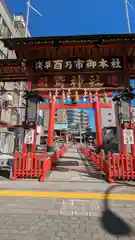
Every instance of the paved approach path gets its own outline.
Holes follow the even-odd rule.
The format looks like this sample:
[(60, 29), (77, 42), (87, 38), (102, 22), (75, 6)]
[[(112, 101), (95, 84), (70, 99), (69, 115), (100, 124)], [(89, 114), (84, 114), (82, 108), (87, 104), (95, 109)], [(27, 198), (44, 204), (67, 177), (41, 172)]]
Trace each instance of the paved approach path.
[(101, 174), (100, 174), (93, 169), (88, 163), (88, 161), (84, 160), (78, 152), (79, 144), (75, 145), (72, 145), (67, 151), (64, 155), (57, 163), (57, 165), (55, 171), (52, 171), (51, 175), (49, 176), (48, 181), (57, 182), (55, 181), (66, 182), (96, 182), (94, 181), (101, 183), (105, 182)]

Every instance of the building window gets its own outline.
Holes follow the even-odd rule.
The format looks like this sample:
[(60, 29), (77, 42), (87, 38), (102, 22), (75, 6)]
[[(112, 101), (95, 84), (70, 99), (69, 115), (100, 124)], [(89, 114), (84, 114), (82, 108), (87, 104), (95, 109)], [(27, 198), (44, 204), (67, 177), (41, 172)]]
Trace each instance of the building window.
[(109, 116), (113, 115), (109, 112), (108, 115)]
[(107, 121), (110, 123), (113, 121), (110, 119)]

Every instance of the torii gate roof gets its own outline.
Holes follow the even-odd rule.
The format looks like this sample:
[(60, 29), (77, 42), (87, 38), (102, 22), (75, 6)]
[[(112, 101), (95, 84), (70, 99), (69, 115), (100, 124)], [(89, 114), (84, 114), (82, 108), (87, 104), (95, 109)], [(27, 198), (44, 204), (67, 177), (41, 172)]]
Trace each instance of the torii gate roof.
[(47, 36), (39, 37), (21, 38), (14, 38), (2, 39), (2, 40), (6, 45), (12, 49), (13, 49), (16, 44), (28, 44), (26, 43), (33, 44), (39, 44), (52, 43), (52, 44), (56, 42), (65, 43), (81, 43), (100, 44), (111, 44), (116, 43), (116, 42), (121, 44), (123, 43), (127, 43), (134, 44), (135, 40), (135, 34), (104, 34), (100, 35), (81, 35), (63, 36)]
[[(108, 55), (109, 54), (108, 49), (113, 51), (114, 53), (114, 49), (118, 48), (119, 46), (119, 52), (123, 53), (123, 46), (126, 46), (128, 51), (128, 55), (130, 56), (134, 56), (135, 54), (134, 50), (135, 42), (135, 34), (105, 34), (101, 35), (86, 35), (66, 36), (62, 36), (42, 37), (20, 38), (2, 39), (3, 43), (4, 41), (5, 46), (11, 50), (15, 50), (18, 57), (19, 58), (25, 57), (26, 58), (33, 58), (37, 57), (37, 55), (32, 56), (28, 55), (30, 54), (32, 49), (36, 55), (37, 49), (40, 56), (44, 55), (46, 53), (42, 50), (48, 48), (51, 53), (52, 57), (54, 57), (57, 50), (57, 55), (58, 53), (58, 49), (62, 56), (63, 47), (67, 47), (66, 48), (70, 47), (70, 49), (71, 50), (71, 47), (81, 47), (87, 50), (87, 48), (93, 48), (93, 52), (91, 53), (95, 54), (99, 52), (97, 48), (107, 48), (106, 55), (108, 51)], [(68, 54), (72, 56), (72, 51), (70, 51), (69, 50)], [(83, 54), (86, 54), (88, 52), (83, 51)], [(53, 55), (52, 53), (53, 50)], [(81, 50), (80, 53), (81, 55)]]
[(106, 57), (115, 56), (120, 56), (127, 57), (128, 61), (128, 66), (126, 67), (130, 69), (130, 78), (135, 78), (135, 34), (105, 34), (101, 35), (89, 35), (67, 36), (61, 36), (43, 37), (21, 38), (1, 39), (6, 47), (11, 50), (15, 50), (17, 56), (17, 60), (0, 60), (0, 79), (4, 79), (6, 81), (11, 81), (12, 79), (17, 80), (23, 80), (27, 79), (28, 73), (28, 69), (22, 64), (25, 58), (25, 62), (31, 62), (37, 59), (44, 59), (45, 57), (49, 59), (56, 59), (79, 58), (77, 57), (83, 58), (87, 58), (90, 56), (98, 57), (99, 55), (108, 56)]

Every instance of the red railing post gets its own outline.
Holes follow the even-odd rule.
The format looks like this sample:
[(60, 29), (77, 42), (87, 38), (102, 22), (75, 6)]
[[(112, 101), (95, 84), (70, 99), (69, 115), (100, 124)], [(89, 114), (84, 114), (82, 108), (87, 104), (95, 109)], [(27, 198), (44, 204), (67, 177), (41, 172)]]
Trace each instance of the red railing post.
[(115, 183), (115, 180), (113, 178), (113, 163), (112, 156), (111, 152), (108, 152), (108, 161), (109, 162), (105, 163), (105, 168), (107, 180), (109, 183)]
[(103, 172), (103, 164), (106, 159), (105, 160), (105, 155), (104, 151), (101, 151), (100, 154), (100, 168)]
[(134, 164), (135, 158), (134, 157), (130, 155), (130, 161), (131, 175), (131, 179), (134, 180), (135, 178), (135, 173)]
[(55, 99), (53, 98), (49, 105), (50, 107), (49, 118), (48, 133), (48, 141), (47, 141), (48, 143), (47, 148), (47, 152), (54, 152), (54, 129), (55, 119), (56, 103)]
[(43, 169), (42, 174), (40, 178), (40, 182), (44, 182), (45, 178), (46, 178), (46, 174), (48, 169), (47, 168), (47, 160), (48, 162), (46, 152), (44, 152), (43, 159)]
[(15, 152), (14, 155), (14, 157), (12, 169), (12, 175), (11, 180), (16, 180), (17, 178), (16, 169), (17, 171), (17, 162), (18, 156), (18, 152)]
[(121, 154), (119, 157), (119, 162), (121, 157), (121, 177), (124, 181), (125, 179), (125, 169), (126, 159), (126, 155)]

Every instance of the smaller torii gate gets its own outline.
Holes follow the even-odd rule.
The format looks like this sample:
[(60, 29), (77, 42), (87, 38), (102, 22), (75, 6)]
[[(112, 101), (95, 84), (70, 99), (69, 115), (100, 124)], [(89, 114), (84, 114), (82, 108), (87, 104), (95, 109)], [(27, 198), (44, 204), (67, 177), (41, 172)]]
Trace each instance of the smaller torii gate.
[(99, 97), (103, 97), (105, 95), (96, 93), (94, 96), (94, 98), (92, 101), (92, 96), (90, 95), (89, 99), (89, 103), (85, 103), (67, 104), (63, 103), (61, 104), (56, 101), (56, 99), (55, 95), (50, 99), (50, 103), (46, 104), (42, 103), (40, 105), (40, 109), (50, 109), (49, 117), (48, 136), (48, 144), (47, 149), (48, 151), (52, 151), (54, 147), (54, 131), (55, 117), (55, 113), (56, 109), (71, 109), (75, 108), (82, 109), (88, 109), (93, 108), (94, 110), (95, 121), (96, 129), (96, 143), (99, 148), (102, 145), (103, 141), (102, 131), (101, 120), (100, 111), (101, 113), (101, 108), (111, 108), (112, 106), (112, 104), (110, 103), (106, 103), (100, 102)]

